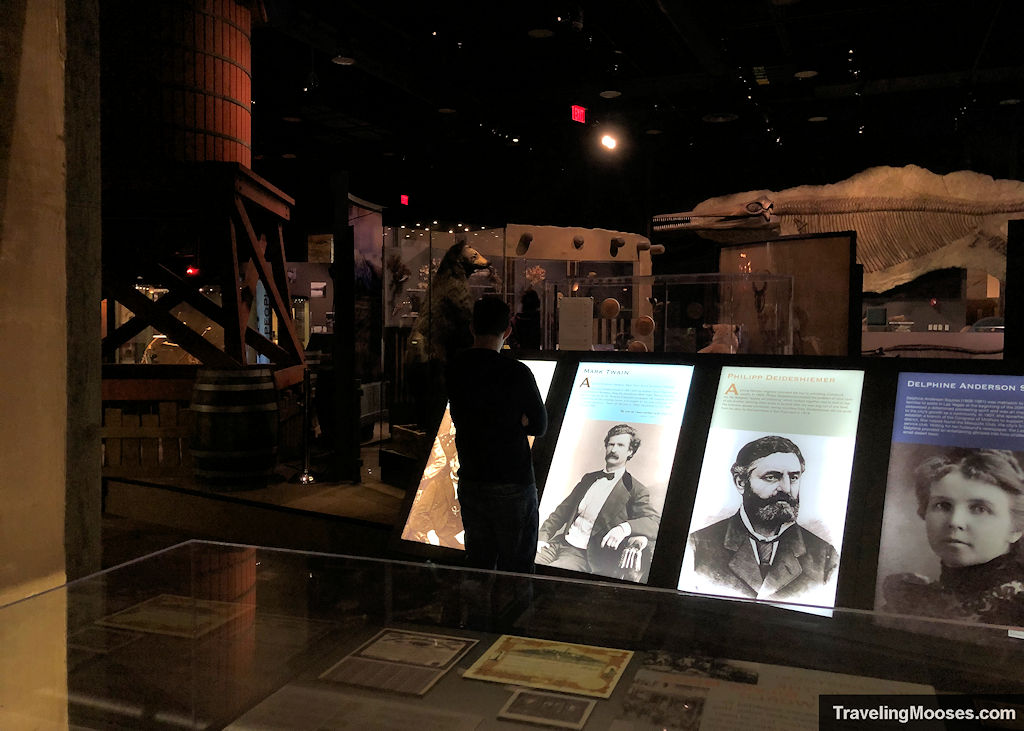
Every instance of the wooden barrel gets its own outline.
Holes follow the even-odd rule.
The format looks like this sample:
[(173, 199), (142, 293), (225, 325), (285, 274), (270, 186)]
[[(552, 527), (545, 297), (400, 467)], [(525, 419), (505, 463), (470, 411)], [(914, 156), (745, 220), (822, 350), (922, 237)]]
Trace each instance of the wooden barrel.
[(202, 368), (197, 371), (191, 408), (195, 415), (191, 452), (196, 480), (223, 489), (244, 489), (264, 486), (273, 474), (277, 461), (278, 419), (277, 393), (270, 367), (252, 367), (244, 369), (225, 369)]

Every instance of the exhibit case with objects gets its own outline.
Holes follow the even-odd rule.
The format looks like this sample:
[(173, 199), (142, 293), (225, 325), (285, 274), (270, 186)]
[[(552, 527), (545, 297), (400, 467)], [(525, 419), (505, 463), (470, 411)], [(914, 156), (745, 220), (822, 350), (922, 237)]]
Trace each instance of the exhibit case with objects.
[(423, 564), (191, 541), (1, 608), (0, 724), (3, 728), (260, 729), (489, 729), (536, 726), (585, 729), (710, 729), (769, 728), (829, 729), (835, 704), (850, 708), (852, 695), (896, 705), (895, 694), (928, 709), (957, 707), (1001, 713), (1020, 712), (1024, 644), (1004, 627), (925, 619), (882, 612), (834, 609), (813, 614), (800, 605), (709, 597), (620, 583), (474, 571)]
[(780, 274), (716, 273), (601, 277), (590, 271), (577, 276), (552, 278), (544, 283), (543, 320), (546, 326), (544, 345), (550, 349), (682, 353), (712, 352), (793, 355), (793, 276)]

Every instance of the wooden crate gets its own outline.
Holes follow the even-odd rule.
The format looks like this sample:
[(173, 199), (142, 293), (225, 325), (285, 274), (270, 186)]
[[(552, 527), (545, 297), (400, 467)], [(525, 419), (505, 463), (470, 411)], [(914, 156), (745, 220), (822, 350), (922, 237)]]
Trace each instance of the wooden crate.
[(189, 445), (193, 427), (193, 414), (189, 409), (179, 407), (179, 402), (155, 402), (155, 413), (127, 413), (121, 408), (105, 407), (101, 432), (103, 448), (103, 475), (108, 477), (117, 476), (175, 476), (191, 474), (192, 463)]

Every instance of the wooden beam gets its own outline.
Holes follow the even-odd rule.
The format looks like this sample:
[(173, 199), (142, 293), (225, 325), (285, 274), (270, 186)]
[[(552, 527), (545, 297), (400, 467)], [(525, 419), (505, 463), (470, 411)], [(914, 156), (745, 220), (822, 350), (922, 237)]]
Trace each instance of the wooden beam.
[(290, 220), (290, 206), (279, 198), (257, 187), (250, 181), (240, 178), (236, 178), (235, 185), (235, 192), (253, 202), (284, 220)]
[[(138, 315), (134, 316), (117, 328), (102, 340), (102, 353), (105, 357), (115, 352), (119, 346), (142, 332), (151, 325)], [(183, 301), (184, 297), (182, 291), (169, 291), (157, 299), (154, 304), (168, 310)]]
[(221, 367), (237, 367), (243, 364), (220, 350), (161, 308), (153, 301), (141, 294), (130, 284), (114, 281), (108, 281), (103, 284), (107, 296), (120, 302), (134, 313), (149, 321), (152, 326), (169, 337), (182, 348), (206, 365)]
[[(165, 267), (161, 266), (164, 278), (175, 286), (175, 292), (180, 288), (184, 301), (202, 314), (226, 329), (232, 321), (224, 308), (218, 305), (194, 289), (189, 289), (189, 284)], [(255, 349), (259, 353), (266, 356), (276, 363), (286, 363), (292, 360), (291, 355), (285, 350), (250, 327), (246, 327), (244, 331), (245, 343)]]
[(275, 280), (278, 288), (285, 302), (291, 304), (290, 289), (287, 274), (285, 253), (283, 235), (283, 225), (279, 223), (276, 228), (276, 233), (270, 253), (271, 255), (268, 260), (271, 264)]
[(280, 390), (299, 383), (303, 381), (304, 377), (305, 365), (295, 365), (275, 371), (273, 375), (276, 388)]
[(284, 331), (283, 346), (287, 351), (291, 352), (299, 363), (305, 363), (304, 351), (295, 331), (290, 309), (290, 303), (285, 303), (280, 292), (277, 287), (270, 267), (260, 250), (260, 244), (244, 206), (242, 199), (236, 196), (235, 200), (236, 210), (240, 221), (246, 233), (252, 257), (258, 268), (261, 280), (271, 298), (271, 304), (277, 314), (281, 326)]
[(137, 400), (168, 401), (191, 401), (194, 379), (180, 379), (152, 378), (148, 379), (132, 378), (102, 378), (102, 400), (107, 401), (133, 401)]
[(242, 300), (240, 286), (240, 274), (239, 270), (237, 236), (234, 222), (228, 217), (227, 226), (229, 232), (230, 248), (221, 260), (223, 265), (221, 281), (221, 297), (225, 315), (223, 323), (225, 352), (242, 363), (246, 363), (244, 345), (249, 313), (249, 309)]
[(292, 354), (280, 347), (280, 346), (252, 328), (247, 328), (245, 333), (246, 337), (246, 344), (252, 347), (260, 354), (266, 356), (274, 363), (284, 365), (294, 362), (294, 358)]

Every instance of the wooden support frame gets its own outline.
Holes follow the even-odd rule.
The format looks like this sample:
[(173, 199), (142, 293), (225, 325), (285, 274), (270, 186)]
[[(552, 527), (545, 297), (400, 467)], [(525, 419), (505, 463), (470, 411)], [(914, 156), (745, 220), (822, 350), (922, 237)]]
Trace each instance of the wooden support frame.
[[(134, 316), (103, 339), (103, 352), (108, 355), (147, 327), (152, 327), (171, 338), (188, 353), (207, 365), (234, 367), (246, 365), (246, 345), (265, 356), (284, 371), (280, 380), (289, 384), (299, 381), (305, 362), (304, 348), (297, 335), (291, 314), (283, 236), (283, 221), (289, 220), (294, 200), (245, 167), (217, 164), (205, 168), (196, 190), (202, 190), (206, 209), (204, 230), (214, 232), (214, 239), (223, 242), (208, 259), (219, 274), (222, 304), (218, 305), (198, 291), (198, 285), (180, 277), (165, 267), (149, 267), (153, 280), (163, 283), (170, 290), (154, 302), (134, 288), (134, 279), (111, 269), (104, 268), (104, 296), (127, 307)], [(280, 346), (248, 326), (253, 301), (260, 281), (268, 295), (280, 329)], [(171, 314), (171, 310), (183, 301), (224, 329), (223, 350), (210, 343)], [(230, 185), (223, 186), (226, 172)]]
[(249, 245), (245, 251), (250, 257), (250, 262), (255, 265), (259, 278), (271, 299), (271, 305), (275, 312), (284, 331), (281, 335), (284, 342), (284, 348), (291, 353), (300, 364), (304, 362), (304, 350), (295, 330), (289, 305), (284, 298), (288, 296), (287, 282), (284, 269), (283, 247), (274, 247), (275, 259), (280, 259), (280, 277), (275, 277), (274, 269), (265, 257), (266, 240), (256, 234), (241, 197), (235, 197), (235, 207), (238, 220), (246, 234), (243, 241)]

